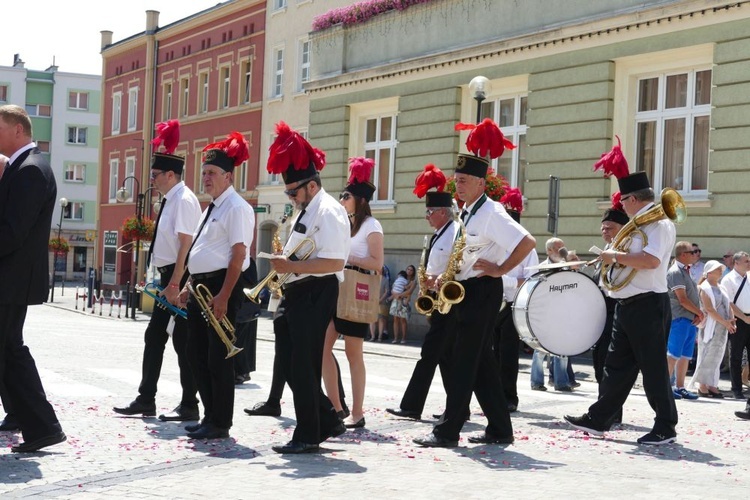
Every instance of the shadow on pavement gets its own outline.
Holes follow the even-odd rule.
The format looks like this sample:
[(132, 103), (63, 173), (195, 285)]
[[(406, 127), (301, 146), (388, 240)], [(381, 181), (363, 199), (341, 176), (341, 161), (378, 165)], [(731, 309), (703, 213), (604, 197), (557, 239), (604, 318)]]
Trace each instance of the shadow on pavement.
[(512, 471), (525, 470), (547, 470), (564, 466), (568, 464), (538, 460), (512, 450), (512, 444), (506, 447), (495, 445), (481, 445), (470, 448), (454, 448), (453, 451), (458, 455), (469, 459), (490, 469), (501, 471), (502, 470)]
[(281, 470), (280, 476), (286, 478), (297, 479), (318, 478), (327, 477), (344, 474), (360, 474), (368, 471), (367, 469), (352, 460), (344, 460), (333, 457), (332, 454), (343, 451), (321, 447), (319, 454), (296, 455), (278, 455), (282, 460), (286, 460), (286, 463), (281, 465), (267, 465), (268, 470)]

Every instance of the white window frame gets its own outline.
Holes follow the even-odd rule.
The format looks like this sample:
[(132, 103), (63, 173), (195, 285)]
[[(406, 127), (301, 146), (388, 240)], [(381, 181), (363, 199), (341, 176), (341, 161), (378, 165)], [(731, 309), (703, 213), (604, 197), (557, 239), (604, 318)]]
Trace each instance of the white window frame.
[(180, 117), (184, 118), (189, 116), (189, 87), (190, 82), (189, 78), (182, 78), (180, 81), (180, 91), (181, 95), (180, 98), (182, 99), (180, 103)]
[(204, 114), (208, 112), (209, 81), (209, 73), (206, 71), (199, 73), (199, 84), (198, 107), (198, 114)]
[(109, 202), (114, 204), (117, 200), (116, 199), (117, 191), (119, 188), (119, 159), (110, 159), (109, 164)]
[(68, 163), (70, 164), (65, 165), (64, 178), (64, 182), (75, 183), (85, 183), (86, 177), (86, 165), (84, 164)]
[(0, 103), (7, 103), (8, 101), (9, 90), (9, 86), (7, 85), (0, 85)]
[(168, 82), (164, 84), (163, 106), (162, 115), (162, 120), (165, 121), (171, 118), (172, 103), (173, 91), (173, 82)]
[[(31, 117), (50, 118), (52, 111), (52, 106), (47, 104), (26, 104), (25, 108), (29, 116)], [(49, 114), (40, 114), (40, 110), (42, 106), (49, 108)]]
[(70, 201), (67, 206), (63, 208), (63, 220), (70, 221), (83, 221), (85, 217), (85, 202)]
[[(75, 126), (67, 126), (67, 144), (72, 145), (86, 145), (88, 136), (87, 131), (87, 127)], [(71, 133), (75, 139), (71, 141)]]
[(272, 75), (271, 82), (271, 98), (283, 98), (284, 62), (284, 47), (276, 47), (274, 49), (272, 62), (273, 66), (271, 71)]
[(252, 60), (249, 58), (241, 62), (242, 74), (241, 90), (242, 94), (240, 100), (241, 104), (250, 104), (252, 100), (252, 69), (253, 67)]
[[(132, 202), (134, 198), (135, 184), (134, 180), (136, 165), (136, 160), (135, 156), (127, 156), (125, 159), (125, 175), (123, 179), (128, 179), (125, 187), (129, 195), (126, 201), (128, 202)], [(129, 179), (127, 178), (132, 176), (133, 178)]]
[[(69, 102), (69, 108), (75, 110), (88, 110), (89, 92), (77, 91), (69, 91), (68, 104)], [(70, 106), (70, 100), (74, 93), (75, 94), (76, 104), (75, 106)], [(86, 95), (86, 105), (81, 107), (81, 96)]]
[[(370, 204), (372, 208), (387, 208), (395, 206), (394, 193), (394, 186), (396, 167), (396, 157), (398, 142), (397, 136), (398, 106), (398, 97), (384, 99), (351, 105), (350, 122), (350, 143), (349, 147), (350, 157), (361, 156), (374, 157), (375, 163), (373, 179), (376, 189)], [(387, 149), (390, 153), (390, 167), (388, 173), (388, 190), (383, 199), (379, 199), (381, 194), (377, 188), (380, 183), (379, 152)], [(380, 140), (382, 122), (383, 118), (391, 118), (391, 139), (384, 141)], [(376, 142), (365, 142), (368, 120), (376, 119)]]
[(121, 123), (121, 112), (122, 92), (116, 92), (112, 94), (112, 116), (111, 131), (112, 135), (117, 135), (120, 133)]
[[(628, 57), (615, 60), (616, 69), (615, 82), (615, 102), (623, 104), (616, 106), (613, 125), (614, 134), (620, 137), (625, 155), (629, 160), (631, 171), (636, 171), (638, 145), (637, 140), (637, 125), (649, 116), (637, 114), (639, 81), (645, 78), (678, 74), (713, 69), (714, 47), (710, 44), (700, 45)], [(690, 190), (693, 140), (692, 133), (692, 119), (686, 119), (684, 168), (683, 185), (688, 187), (680, 191), (685, 201), (695, 201), (704, 202), (708, 200), (710, 177), (710, 165), (706, 165), (707, 190)], [(658, 193), (665, 187), (663, 179), (663, 132), (657, 131), (657, 148), (655, 152), (654, 179), (650, 179), (654, 191)], [(684, 107), (676, 110), (662, 110), (660, 121), (671, 116), (688, 116)], [(690, 117), (711, 115), (711, 104), (690, 110)], [(694, 95), (691, 85), (688, 91), (688, 98), (692, 99)], [(661, 95), (660, 104), (664, 101)]]
[(273, 12), (283, 10), (287, 8), (287, 0), (273, 0)]
[(127, 130), (128, 132), (136, 130), (137, 126), (138, 98), (139, 87), (133, 87), (128, 90), (128, 121)]
[(231, 68), (227, 65), (219, 68), (219, 72), (221, 83), (219, 100), (220, 106), (223, 110), (229, 108), (230, 102), (231, 76)]
[(303, 85), (310, 80), (311, 58), (311, 42), (308, 38), (298, 40), (298, 67), (297, 92), (303, 92)]
[(239, 192), (247, 192), (248, 168), (248, 161), (244, 161), (235, 171), (234, 180), (234, 185), (235, 189)]

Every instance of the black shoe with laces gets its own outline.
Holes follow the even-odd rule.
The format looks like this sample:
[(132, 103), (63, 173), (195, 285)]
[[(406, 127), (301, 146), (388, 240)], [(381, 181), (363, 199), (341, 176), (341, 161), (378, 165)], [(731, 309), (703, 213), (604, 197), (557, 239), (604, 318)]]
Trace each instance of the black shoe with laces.
[(604, 426), (598, 424), (592, 420), (588, 413), (578, 417), (575, 416), (565, 415), (564, 418), (572, 427), (596, 436), (601, 436), (609, 429)]
[(652, 431), (641, 437), (637, 439), (637, 443), (644, 445), (659, 445), (673, 443), (676, 437), (676, 433), (672, 431), (668, 433)]

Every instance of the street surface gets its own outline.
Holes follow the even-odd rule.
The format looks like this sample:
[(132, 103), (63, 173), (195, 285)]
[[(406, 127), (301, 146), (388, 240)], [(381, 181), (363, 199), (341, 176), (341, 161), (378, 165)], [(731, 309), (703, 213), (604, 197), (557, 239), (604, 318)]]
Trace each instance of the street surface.
[[(749, 485), (750, 422), (737, 419), (732, 412), (744, 408), (745, 401), (705, 399), (676, 402), (680, 416), (677, 443), (659, 447), (638, 446), (635, 440), (650, 429), (653, 417), (642, 390), (635, 388), (625, 406), (624, 425), (601, 440), (570, 429), (561, 419), (564, 414), (582, 414), (597, 396), (592, 367), (583, 359), (574, 364), (581, 386), (572, 393), (530, 391), (528, 356), (521, 359), (519, 412), (513, 415), (516, 444), (506, 447), (468, 444), (466, 434), (482, 430), (485, 421), (475, 400), (458, 449), (424, 449), (410, 441), (431, 431), (432, 414), (441, 412), (445, 396), (437, 375), (421, 422), (398, 419), (384, 412), (386, 407), (397, 407), (419, 353), (419, 346), (366, 343), (367, 384), (366, 427), (325, 442), (319, 455), (283, 456), (272, 452), (271, 445), (288, 442), (295, 423), (291, 392), (286, 388), (281, 418), (249, 417), (241, 410), (265, 399), (270, 385), (273, 351), (272, 322), (259, 319), (258, 368), (251, 381), (237, 387), (234, 421), (230, 439), (203, 442), (187, 439), (182, 423), (163, 423), (154, 418), (116, 417), (111, 407), (129, 403), (137, 394), (145, 326), (149, 316), (138, 313), (138, 320), (109, 318), (107, 305), (103, 317), (74, 309), (74, 291), (67, 287), (63, 297), (57, 289), (54, 304), (30, 307), (24, 336), (37, 362), (44, 385), (69, 441), (34, 454), (13, 454), (9, 448), (21, 438), (18, 434), (0, 433), (0, 494), (5, 497), (160, 498), (523, 498), (746, 498)], [(179, 402), (179, 382), (175, 353), (168, 344), (157, 399), (157, 414), (169, 411)], [(348, 386), (348, 368), (343, 351), (336, 351)], [(723, 379), (721, 389), (729, 390), (728, 381)]]

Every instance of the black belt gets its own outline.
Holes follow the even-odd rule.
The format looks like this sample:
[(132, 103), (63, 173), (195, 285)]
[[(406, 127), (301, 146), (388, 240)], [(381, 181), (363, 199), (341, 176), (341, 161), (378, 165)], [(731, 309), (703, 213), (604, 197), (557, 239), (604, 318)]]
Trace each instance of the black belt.
[(634, 302), (651, 296), (656, 295), (656, 292), (650, 291), (644, 293), (638, 294), (627, 298), (621, 299), (616, 299), (619, 305), (623, 306)]
[(205, 280), (213, 278), (222, 276), (226, 274), (226, 269), (223, 269), (215, 271), (206, 273), (191, 273), (192, 278), (195, 280)]
[(360, 266), (349, 265), (345, 265), (344, 267), (345, 269), (349, 269), (365, 274), (369, 275), (370, 274), (377, 274), (377, 271), (373, 271), (359, 267)]
[(334, 276), (332, 275), (328, 275), (320, 277), (316, 276), (307, 276), (298, 280), (282, 285), (282, 291), (285, 292), (303, 284), (308, 283), (318, 278), (323, 278), (329, 276)]
[(176, 264), (170, 264), (165, 266), (157, 268), (160, 273), (163, 274), (174, 271), (175, 265)]

